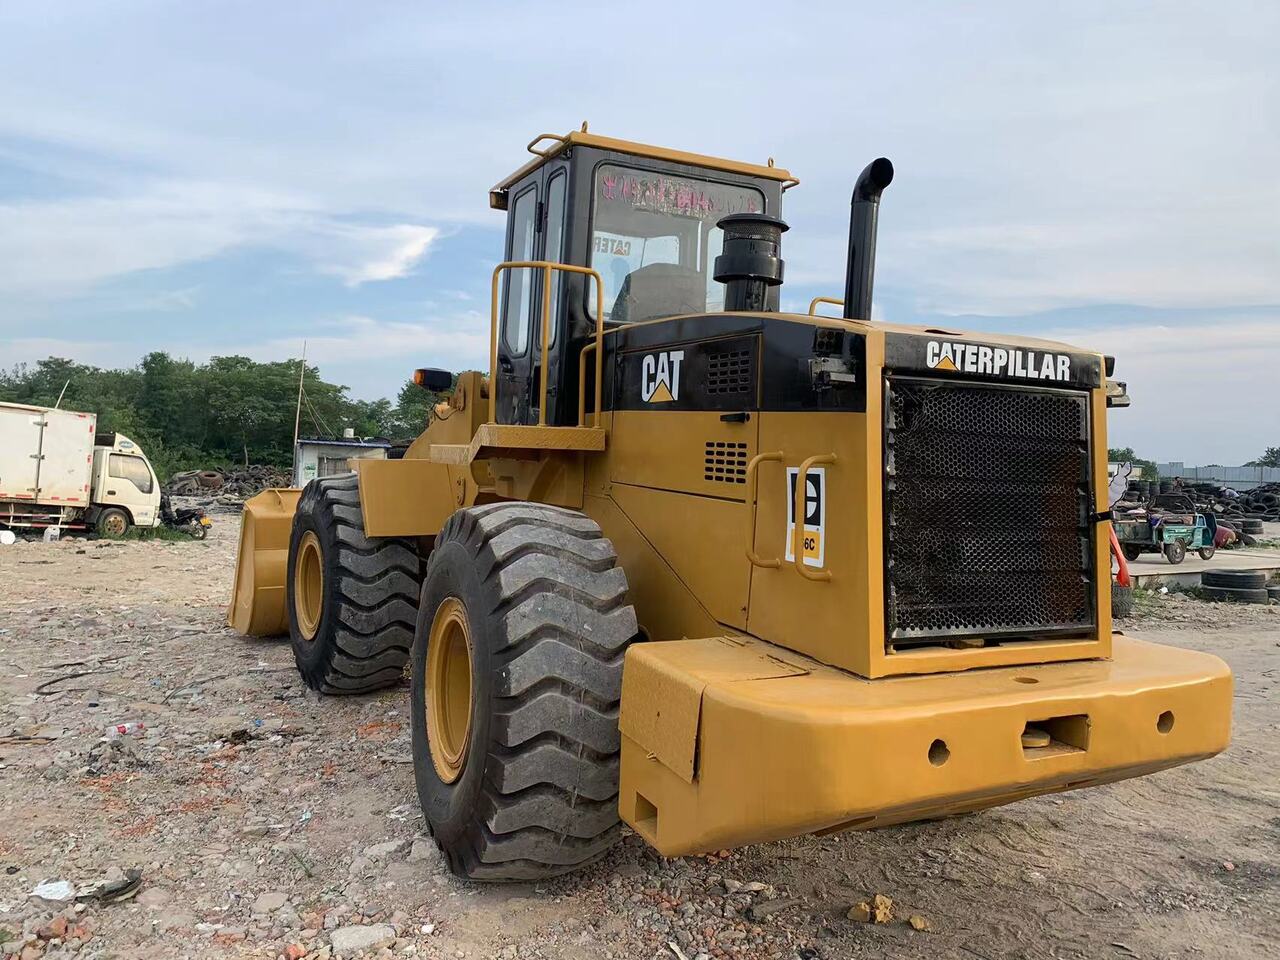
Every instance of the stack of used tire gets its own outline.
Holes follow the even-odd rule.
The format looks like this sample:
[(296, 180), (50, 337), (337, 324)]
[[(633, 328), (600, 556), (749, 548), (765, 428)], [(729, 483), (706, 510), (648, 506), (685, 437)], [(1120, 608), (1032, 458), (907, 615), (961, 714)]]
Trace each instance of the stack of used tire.
[(1241, 495), (1245, 516), (1254, 520), (1261, 520), (1280, 521), (1280, 483), (1264, 483), (1246, 492)]
[(1111, 590), (1111, 601), (1112, 615), (1113, 619), (1126, 619), (1132, 616), (1134, 609), (1134, 592), (1132, 586), (1122, 586), (1113, 580)]
[(1267, 571), (1223, 570), (1203, 572), (1201, 586), (1204, 597), (1209, 600), (1267, 604), (1272, 599), (1280, 600), (1280, 584), (1267, 585)]

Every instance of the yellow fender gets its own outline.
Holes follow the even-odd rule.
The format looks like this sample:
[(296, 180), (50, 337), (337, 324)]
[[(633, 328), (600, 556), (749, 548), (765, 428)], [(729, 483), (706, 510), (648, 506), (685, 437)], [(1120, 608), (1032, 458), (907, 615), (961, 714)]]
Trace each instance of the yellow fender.
[(289, 543), (293, 518), (302, 490), (297, 488), (265, 490), (245, 502), (239, 542), (237, 566), (231, 601), (228, 610), (228, 622), (237, 633), (255, 636), (271, 636), (287, 633), (289, 629), (289, 614), (286, 601), (286, 584)]

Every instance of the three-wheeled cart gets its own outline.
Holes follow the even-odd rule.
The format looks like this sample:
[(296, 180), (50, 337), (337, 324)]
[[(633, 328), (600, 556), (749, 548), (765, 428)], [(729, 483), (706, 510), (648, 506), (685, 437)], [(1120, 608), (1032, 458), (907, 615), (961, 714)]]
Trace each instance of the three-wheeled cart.
[(1113, 524), (1126, 559), (1132, 561), (1144, 553), (1162, 552), (1170, 564), (1181, 563), (1189, 549), (1195, 549), (1201, 558), (1207, 560), (1215, 554), (1216, 517), (1197, 513), (1192, 516), (1151, 515), (1144, 518), (1118, 519)]

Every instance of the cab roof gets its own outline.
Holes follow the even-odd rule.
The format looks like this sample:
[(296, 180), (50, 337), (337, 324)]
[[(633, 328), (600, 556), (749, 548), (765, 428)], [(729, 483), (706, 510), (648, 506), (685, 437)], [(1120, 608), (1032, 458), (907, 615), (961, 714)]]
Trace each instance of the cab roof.
[[(573, 146), (580, 145), (653, 159), (774, 180), (782, 182), (784, 191), (800, 182), (785, 169), (775, 166), (771, 157), (765, 165), (742, 162), (602, 136), (588, 132), (584, 123), (582, 129), (562, 135), (547, 133), (541, 134), (528, 144), (527, 149), (535, 157), (490, 189), (490, 208), (503, 210), (507, 209), (507, 193), (509, 188), (545, 162)], [(550, 146), (539, 146), (549, 140)]]

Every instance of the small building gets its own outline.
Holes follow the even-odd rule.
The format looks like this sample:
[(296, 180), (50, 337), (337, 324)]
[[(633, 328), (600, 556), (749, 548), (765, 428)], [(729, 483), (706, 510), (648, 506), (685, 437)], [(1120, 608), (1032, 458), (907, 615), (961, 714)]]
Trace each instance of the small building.
[(349, 459), (386, 459), (391, 442), (383, 438), (357, 438), (352, 435), (339, 438), (325, 438), (315, 437), (299, 438), (294, 451), (294, 486), (301, 488), (313, 479), (350, 472)]

